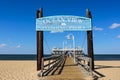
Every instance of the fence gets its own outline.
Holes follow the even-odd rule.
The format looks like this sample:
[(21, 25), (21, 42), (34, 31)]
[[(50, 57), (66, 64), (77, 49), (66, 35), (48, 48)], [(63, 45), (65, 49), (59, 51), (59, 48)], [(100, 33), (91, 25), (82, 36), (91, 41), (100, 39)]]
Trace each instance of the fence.
[(87, 75), (92, 75), (92, 71), (91, 67), (92, 69), (91, 58), (83, 56), (84, 57), (76, 57), (76, 61), (79, 66), (87, 73), (89, 74)]
[[(51, 75), (55, 75), (54, 74), (58, 69), (58, 68), (62, 67), (61, 68), (58, 73), (59, 74), (60, 74), (63, 68), (66, 58), (66, 56), (64, 55), (54, 55), (54, 56), (43, 58), (42, 57), (42, 61), (40, 62), (42, 62), (40, 75), (41, 77), (44, 76), (49, 75), (47, 74), (51, 73)], [(48, 63), (47, 64), (47, 62), (48, 62)]]

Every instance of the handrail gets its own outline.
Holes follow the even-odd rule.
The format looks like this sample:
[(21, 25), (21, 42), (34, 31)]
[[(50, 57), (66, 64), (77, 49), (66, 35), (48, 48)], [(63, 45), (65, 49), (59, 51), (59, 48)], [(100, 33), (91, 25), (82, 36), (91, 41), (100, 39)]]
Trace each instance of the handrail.
[(44, 57), (44, 61), (54, 59), (60, 57), (62, 55), (55, 55), (48, 57)]
[[(45, 57), (45, 58), (42, 58), (42, 61), (41, 62), (42, 62), (42, 65), (41, 65), (41, 72), (40, 72), (40, 76), (42, 77), (42, 76), (48, 75), (52, 71), (54, 72), (52, 74), (56, 72), (52, 70), (54, 70), (54, 68), (57, 68), (55, 70), (62, 65), (65, 62), (65, 59), (66, 58), (64, 54), (61, 55), (57, 55), (58, 56), (54, 55), (55, 56)], [(48, 64), (44, 64), (45, 61), (48, 61)], [(48, 68), (47, 67), (48, 67)], [(47, 69), (46, 69), (47, 68)]]
[(91, 73), (88, 75), (92, 75), (92, 67), (91, 58), (89, 57), (82, 56), (80, 57), (76, 57), (76, 61), (79, 66), (80, 64), (82, 68), (89, 73)]
[[(56, 57), (49, 59), (48, 60), (54, 59), (56, 61), (48, 62), (50, 63), (43, 66), (46, 67), (54, 63), (59, 60), (61, 56), (57, 57)], [(46, 60), (48, 59), (44, 59), (44, 61), (48, 61)]]

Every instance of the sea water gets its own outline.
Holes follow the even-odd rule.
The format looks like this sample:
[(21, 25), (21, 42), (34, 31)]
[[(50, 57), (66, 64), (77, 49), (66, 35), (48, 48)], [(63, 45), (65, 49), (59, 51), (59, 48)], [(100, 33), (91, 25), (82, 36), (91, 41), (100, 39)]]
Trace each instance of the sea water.
[[(0, 60), (36, 60), (37, 59), (37, 55), (33, 54), (0, 54)], [(97, 55), (94, 55), (94, 59), (97, 60), (120, 60), (120, 54), (101, 54)], [(47, 57), (51, 55), (49, 55), (44, 55), (44, 57)]]

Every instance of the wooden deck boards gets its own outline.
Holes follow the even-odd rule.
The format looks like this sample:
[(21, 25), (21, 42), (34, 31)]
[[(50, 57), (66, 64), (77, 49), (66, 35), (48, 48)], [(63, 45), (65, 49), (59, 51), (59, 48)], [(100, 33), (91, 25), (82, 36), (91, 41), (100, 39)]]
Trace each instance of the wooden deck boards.
[[(79, 67), (75, 64), (74, 63), (72, 59), (73, 58), (67, 58), (65, 64), (61, 73), (62, 74), (57, 74), (59, 70), (59, 68), (57, 72), (56, 70), (56, 73), (54, 75), (50, 75), (42, 77), (42, 80), (85, 80), (85, 76), (81, 71)], [(41, 80), (41, 79), (40, 78), (40, 80)]]

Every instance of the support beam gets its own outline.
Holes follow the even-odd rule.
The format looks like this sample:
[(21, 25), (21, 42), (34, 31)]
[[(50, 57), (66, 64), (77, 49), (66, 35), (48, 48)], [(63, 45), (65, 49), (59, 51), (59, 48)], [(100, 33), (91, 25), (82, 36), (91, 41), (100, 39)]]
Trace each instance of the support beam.
[[(37, 31), (37, 71), (41, 70), (41, 63), (43, 55), (43, 31)], [(42, 13), (42, 8), (39, 8), (41, 9), (37, 11), (37, 16), (35, 17), (39, 18), (43, 16)]]
[[(88, 55), (91, 59), (91, 65), (92, 63), (91, 69), (94, 70), (94, 54), (93, 47), (93, 43), (92, 30), (91, 31), (87, 31), (87, 41), (88, 51)], [(87, 9), (86, 8), (86, 13), (87, 17), (92, 19), (92, 17), (91, 12)]]

